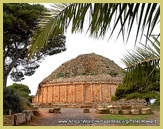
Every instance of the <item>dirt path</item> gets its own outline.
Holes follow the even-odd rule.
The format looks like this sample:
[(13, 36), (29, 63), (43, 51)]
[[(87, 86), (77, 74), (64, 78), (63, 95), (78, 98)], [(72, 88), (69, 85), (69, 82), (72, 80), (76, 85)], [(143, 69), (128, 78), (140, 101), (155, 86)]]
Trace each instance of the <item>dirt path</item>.
[(94, 118), (95, 113), (95, 109), (90, 109), (90, 112), (92, 113), (84, 113), (83, 114), (82, 109), (76, 108), (62, 108), (61, 111), (61, 113), (59, 114), (48, 113), (48, 109), (40, 109), (40, 116), (36, 118), (30, 122), (26, 123), (25, 125), (42, 126), (62, 126), (69, 125), (67, 126), (76, 125), (82, 125), (80, 126), (87, 125), (92, 125), (90, 124), (85, 124), (79, 123), (80, 121), (85, 120), (92, 120), (93, 116)]
[[(79, 108), (62, 108), (60, 114), (48, 113), (48, 109), (40, 109), (40, 116), (36, 117), (31, 121), (23, 125), (24, 126), (118, 126), (121, 124), (111, 124), (97, 123), (100, 122), (99, 116), (103, 115), (101, 114), (96, 114), (95, 109), (90, 109), (90, 113), (84, 113), (82, 112), (83, 110)], [(154, 114), (155, 115), (151, 118), (148, 119), (156, 119), (158, 122), (158, 123), (156, 125), (160, 125), (158, 124), (160, 115), (158, 111), (155, 111)], [(91, 122), (94, 121), (93, 123)]]

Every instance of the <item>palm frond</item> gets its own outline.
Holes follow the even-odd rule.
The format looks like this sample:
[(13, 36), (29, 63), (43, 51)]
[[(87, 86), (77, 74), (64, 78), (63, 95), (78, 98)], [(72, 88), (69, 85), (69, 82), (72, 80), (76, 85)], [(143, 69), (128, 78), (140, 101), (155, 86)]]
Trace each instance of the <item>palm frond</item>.
[[(78, 31), (82, 31), (84, 27), (84, 24), (86, 20), (86, 15), (88, 15), (89, 22), (89, 26), (87, 30), (88, 30), (89, 34), (97, 38), (102, 37), (104, 37), (109, 28), (111, 28), (110, 38), (113, 35), (115, 31), (118, 27), (118, 25), (121, 25), (121, 29), (120, 27), (119, 32), (117, 35), (118, 38), (121, 33), (124, 41), (128, 41), (129, 38), (132, 30), (133, 30), (133, 26), (137, 18), (138, 23), (137, 24), (137, 30), (135, 38), (135, 45), (139, 36), (141, 40), (142, 35), (144, 34), (144, 30), (148, 30), (146, 32), (147, 37), (148, 37), (152, 34), (153, 30), (158, 22), (160, 21), (160, 4), (156, 3), (70, 3), (72, 4), (66, 3), (67, 4), (59, 3), (55, 3), (52, 7), (54, 8), (45, 14), (43, 18), (42, 16), (38, 23), (38, 27), (36, 32), (35, 32), (31, 42), (31, 46), (29, 50), (31, 56), (35, 51), (39, 50), (47, 45), (49, 37), (54, 37), (59, 34), (64, 34), (66, 31), (71, 22), (72, 22), (72, 33)], [(125, 39), (126, 35), (127, 33), (127, 39)]]
[(150, 45), (147, 45), (147, 46), (143, 44), (141, 44), (141, 46), (136, 48), (136, 49), (131, 52), (128, 51), (128, 54), (124, 56), (124, 59), (123, 57), (122, 62), (127, 66), (127, 70), (128, 69), (132, 67), (136, 67), (138, 64), (142, 64), (146, 62), (147, 63), (152, 61), (153, 65), (155, 62), (155, 61), (159, 62), (160, 58), (160, 42), (154, 37), (152, 37), (154, 41), (152, 41), (152, 40), (148, 38), (149, 42), (150, 40)]
[(132, 89), (131, 92), (135, 91), (139, 91), (140, 93), (149, 91), (158, 90), (160, 86), (159, 87), (160, 63), (160, 42), (157, 38), (153, 37), (152, 36), (152, 41), (149, 37), (148, 40), (151, 43), (148, 45), (141, 44), (141, 46), (136, 48), (136, 49), (131, 51), (130, 53), (128, 50), (127, 56), (126, 54), (122, 60), (122, 62), (127, 66), (127, 70), (124, 76), (123, 80), (123, 84)]
[[(66, 9), (70, 8), (72, 4), (55, 4), (52, 6), (56, 9), (52, 9), (49, 13), (49, 11), (44, 13), (44, 15), (39, 19), (37, 20), (39, 21), (37, 27), (37, 28), (31, 41), (31, 45), (29, 49), (29, 54), (30, 54), (29, 58), (37, 51), (42, 49), (42, 48), (47, 46), (48, 42), (49, 39), (52, 38), (54, 39), (55, 36), (59, 35), (64, 33), (66, 26), (67, 28), (70, 21), (66, 20), (65, 19), (65, 13)], [(68, 15), (69, 18), (73, 17), (70, 15)], [(67, 19), (67, 16), (66, 17)]]

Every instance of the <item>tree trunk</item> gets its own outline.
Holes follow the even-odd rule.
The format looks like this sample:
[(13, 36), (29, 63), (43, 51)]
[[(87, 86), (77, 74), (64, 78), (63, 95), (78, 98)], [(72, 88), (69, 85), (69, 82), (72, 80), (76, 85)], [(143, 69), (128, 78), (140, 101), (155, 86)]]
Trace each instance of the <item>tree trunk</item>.
[(4, 73), (3, 76), (3, 89), (5, 89), (7, 84), (7, 79), (8, 75)]

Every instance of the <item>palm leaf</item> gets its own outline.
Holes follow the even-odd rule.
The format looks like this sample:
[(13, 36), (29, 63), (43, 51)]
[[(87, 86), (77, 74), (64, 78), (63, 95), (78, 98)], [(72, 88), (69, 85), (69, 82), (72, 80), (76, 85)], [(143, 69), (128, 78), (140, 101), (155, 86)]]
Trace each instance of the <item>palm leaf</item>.
[[(118, 38), (121, 32), (124, 42), (126, 37), (124, 32), (126, 32), (127, 36), (127, 42), (129, 38), (135, 21), (135, 17), (137, 17), (137, 22), (138, 20), (137, 27), (137, 33), (135, 37), (135, 44), (136, 44), (139, 35), (140, 29), (141, 28), (140, 40), (142, 36), (146, 27), (147, 27), (147, 31), (146, 33), (147, 37), (152, 34), (153, 30), (158, 22), (160, 21), (160, 4), (154, 3), (155, 4), (147, 3), (70, 3), (72, 4), (66, 3), (56, 3), (52, 5), (53, 9), (45, 13), (45, 15), (39, 19), (37, 30), (34, 34), (34, 35), (31, 41), (31, 46), (29, 50), (30, 55), (44, 47), (46, 47), (49, 38), (52, 37), (54, 38), (56, 35), (65, 33), (71, 22), (72, 24), (72, 33), (78, 31), (83, 31), (84, 25), (86, 18), (85, 16), (88, 15), (89, 19), (89, 26), (87, 29), (87, 33), (88, 31), (91, 36), (97, 37), (95, 38), (104, 37), (109, 28), (111, 28), (111, 32), (109, 36), (110, 37), (113, 35), (119, 24), (121, 25), (121, 29), (120, 27), (119, 32), (117, 35)], [(127, 31), (124, 30), (127, 29)]]
[[(125, 69), (128, 69), (132, 67), (136, 67), (138, 64), (142, 64), (146, 62), (147, 63), (151, 61), (152, 61), (153, 64), (156, 64), (153, 62), (158, 61), (159, 63), (160, 57), (160, 42), (154, 37), (152, 37), (154, 41), (154, 42), (150, 39), (148, 37), (149, 42), (150, 40), (150, 45), (147, 46), (143, 44), (141, 44), (141, 47), (137, 47), (136, 50), (132, 50), (132, 52), (129, 52), (128, 50), (128, 54), (124, 56), (124, 59), (123, 57), (122, 62), (128, 67)], [(159, 65), (158, 63), (157, 65)]]

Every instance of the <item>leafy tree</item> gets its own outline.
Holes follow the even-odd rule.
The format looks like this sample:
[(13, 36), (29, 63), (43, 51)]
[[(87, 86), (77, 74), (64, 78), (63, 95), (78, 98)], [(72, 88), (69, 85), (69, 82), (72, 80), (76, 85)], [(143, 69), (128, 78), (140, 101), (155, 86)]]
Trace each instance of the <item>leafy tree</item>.
[(154, 41), (153, 41), (149, 39), (151, 44), (147, 46), (143, 45), (143, 43), (141, 47), (137, 47), (136, 50), (131, 51), (133, 52), (128, 52), (128, 54), (121, 60), (126, 64), (127, 68), (125, 75), (123, 79), (123, 83), (117, 89), (115, 94), (119, 99), (125, 97), (128, 99), (134, 98), (136, 97), (141, 98), (145, 98), (148, 102), (150, 98), (155, 98), (160, 91), (160, 43), (154, 36), (153, 39)]
[(19, 95), (27, 99), (28, 101), (30, 97), (29, 93), (30, 95), (31, 92), (28, 86), (23, 84), (12, 83), (14, 84), (11, 85), (7, 87), (10, 89), (14, 89), (19, 93), (17, 94), (21, 94)]
[(22, 103), (21, 103), (22, 101), (21, 96), (17, 93), (15, 89), (11, 88), (5, 88), (3, 91), (3, 113), (5, 114), (9, 114), (9, 110), (13, 111), (11, 112), (13, 113), (17, 113), (22, 111), (23, 109)]
[(65, 45), (65, 36), (61, 35), (58, 35), (54, 38), (48, 36), (48, 45), (46, 45), (46, 48), (41, 50), (41, 51), (35, 53), (33, 57), (29, 60), (28, 59), (28, 49), (30, 46), (31, 37), (32, 37), (34, 32), (36, 29), (36, 22), (39, 17), (42, 16), (46, 9), (41, 5), (37, 4), (31, 5), (26, 3), (16, 4), (17, 3), (10, 4), (7, 3), (3, 4), (3, 88), (6, 88), (6, 84), (8, 76), (10, 75), (11, 79), (14, 81), (20, 81), (24, 79), (24, 76), (30, 76), (34, 74), (36, 69), (39, 67), (39, 64), (46, 56), (56, 54), (66, 50)]
[(154, 106), (155, 105), (159, 106), (160, 104), (160, 94), (156, 96), (156, 101), (154, 102)]
[[(139, 36), (141, 40), (144, 31), (148, 37), (152, 34), (153, 30), (156, 26), (156, 24), (160, 22), (160, 4), (158, 3), (74, 3), (68, 4), (70, 3), (56, 4), (56, 3), (52, 5), (53, 9), (52, 9), (49, 14), (48, 12), (46, 17), (42, 18), (38, 23), (39, 28), (37, 32), (35, 32), (34, 36), (31, 42), (32, 42), (32, 46), (30, 48), (30, 55), (31, 55), (36, 52), (35, 51), (39, 49), (40, 51), (48, 42), (48, 38), (52, 36), (53, 37), (54, 37), (59, 34), (64, 34), (71, 22), (72, 24), (72, 32), (81, 31), (83, 30), (84, 24), (86, 20), (86, 15), (88, 15), (89, 23), (88, 31), (86, 32), (90, 32), (90, 35), (98, 38), (100, 37), (104, 37), (107, 31), (110, 29), (111, 31), (109, 38), (112, 36), (116, 28), (120, 25), (119, 34), (118, 32), (117, 38), (121, 33), (124, 40), (128, 41), (131, 32), (133, 28), (134, 23), (137, 21), (137, 28), (135, 38), (135, 44)], [(159, 31), (157, 35), (160, 35)], [(126, 39), (124, 38), (127, 37)]]
[(32, 108), (30, 101), (29, 103), (31, 96), (28, 95), (29, 97), (28, 99), (27, 95), (26, 96), (25, 92), (22, 91), (24, 87), (24, 89), (27, 93), (28, 92), (30, 91), (28, 87), (24, 85), (20, 84), (21, 85), (15, 84), (12, 86), (8, 87), (3, 90), (3, 113), (5, 114), (9, 114), (9, 110), (13, 111), (10, 113), (14, 114), (15, 113), (19, 113), (23, 111), (24, 110), (31, 109), (31, 106)]

